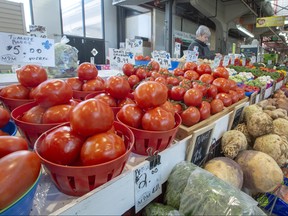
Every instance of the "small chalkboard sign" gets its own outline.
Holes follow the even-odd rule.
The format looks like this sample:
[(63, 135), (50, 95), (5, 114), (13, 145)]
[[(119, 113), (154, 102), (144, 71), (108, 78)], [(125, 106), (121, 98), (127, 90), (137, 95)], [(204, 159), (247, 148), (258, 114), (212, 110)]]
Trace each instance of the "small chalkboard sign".
[(272, 87), (271, 94), (272, 95), (273, 95), (275, 91), (276, 87), (276, 83), (277, 83), (274, 79), (273, 82), (271, 89)]
[(242, 103), (235, 107), (234, 112), (233, 110), (232, 116), (229, 122), (229, 125), (228, 130), (233, 130), (241, 121), (242, 114), (244, 109), (245, 103)]
[(251, 105), (256, 103), (257, 92), (255, 92), (250, 95), (250, 99), (249, 104)]
[(186, 160), (200, 166), (203, 161), (208, 153), (210, 148), (213, 133), (215, 124), (214, 123), (195, 131), (192, 135), (192, 137), (190, 142), (187, 148)]
[(259, 97), (259, 102), (265, 99), (266, 86), (262, 87), (261, 86)]

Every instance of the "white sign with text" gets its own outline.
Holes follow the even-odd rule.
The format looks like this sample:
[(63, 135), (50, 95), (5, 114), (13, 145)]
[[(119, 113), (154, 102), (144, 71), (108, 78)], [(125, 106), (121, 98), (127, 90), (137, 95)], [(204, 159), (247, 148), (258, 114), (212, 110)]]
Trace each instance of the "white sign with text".
[(171, 62), (170, 53), (169, 53), (165, 51), (154, 51), (151, 53), (153, 60), (154, 60), (159, 63), (161, 68), (171, 68)]
[(112, 69), (122, 69), (123, 65), (126, 63), (130, 63), (134, 65), (135, 63), (134, 55), (131, 51), (120, 49), (109, 48), (110, 67)]

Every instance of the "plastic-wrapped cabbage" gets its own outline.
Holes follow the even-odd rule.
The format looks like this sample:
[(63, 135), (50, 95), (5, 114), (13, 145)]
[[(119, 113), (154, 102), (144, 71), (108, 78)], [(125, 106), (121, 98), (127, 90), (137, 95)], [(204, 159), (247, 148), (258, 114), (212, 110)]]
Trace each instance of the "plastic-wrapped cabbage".
[(49, 77), (54, 78), (58, 78), (73, 77), (77, 76), (77, 74), (76, 70), (78, 66), (78, 50), (74, 47), (71, 46), (67, 44), (69, 42), (69, 38), (68, 40), (65, 36), (61, 39), (61, 43), (55, 43), (54, 47), (55, 51), (55, 67), (49, 67), (48, 69), (48, 73)]
[(170, 206), (159, 203), (154, 203), (156, 202), (152, 203), (151, 203), (145, 207), (143, 216), (148, 216), (180, 216), (181, 214), (177, 210)]
[[(257, 207), (257, 203), (253, 198), (236, 188), (232, 186), (203, 169), (189, 162), (181, 162), (175, 166), (168, 179), (167, 186), (167, 190), (165, 197), (167, 204), (175, 208), (179, 205), (179, 213), (186, 215), (266, 215), (261, 209)], [(186, 175), (188, 171), (190, 175)]]

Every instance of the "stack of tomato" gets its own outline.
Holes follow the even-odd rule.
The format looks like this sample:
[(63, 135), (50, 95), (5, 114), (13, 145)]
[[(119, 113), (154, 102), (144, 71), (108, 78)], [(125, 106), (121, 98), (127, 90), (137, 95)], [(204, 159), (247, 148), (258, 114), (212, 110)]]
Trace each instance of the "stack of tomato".
[(1, 107), (0, 108), (0, 136), (6, 135), (10, 135), (9, 134), (1, 130), (1, 128), (2, 128), (6, 125), (7, 125), (10, 119), (10, 115), (8, 111), (5, 108)]
[[(10, 101), (9, 99), (14, 100), (11, 103), (15, 100), (19, 101), (18, 102), (14, 104), (7, 104), (7, 107), (9, 107), (13, 109), (17, 107), (16, 105), (21, 105), (32, 101), (33, 99), (32, 93), (34, 88), (40, 84), (41, 83), (47, 80), (47, 74), (46, 70), (42, 67), (38, 65), (28, 64), (29, 65), (25, 65), (16, 71), (17, 77), (19, 84), (12, 84), (5, 87), (1, 89), (0, 93), (0, 97), (3, 101), (4, 103)], [(19, 100), (23, 101), (20, 104)]]
[(125, 64), (122, 69), (124, 74), (128, 77), (128, 81), (131, 87), (135, 88), (140, 81), (152, 80), (159, 82), (167, 86), (169, 90), (168, 93), (169, 98), (173, 105), (176, 112), (181, 113), (182, 123), (187, 126), (191, 126), (202, 120), (206, 119), (211, 115), (221, 111), (232, 104), (245, 97), (245, 91), (237, 86), (235, 82), (229, 79), (229, 72), (223, 67), (218, 67), (212, 70), (208, 64), (204, 64), (198, 65), (192, 62), (188, 62), (184, 64), (183, 68), (175, 68), (171, 74), (167, 69), (160, 68), (158, 62), (152, 61), (145, 67), (135, 67), (130, 64)]

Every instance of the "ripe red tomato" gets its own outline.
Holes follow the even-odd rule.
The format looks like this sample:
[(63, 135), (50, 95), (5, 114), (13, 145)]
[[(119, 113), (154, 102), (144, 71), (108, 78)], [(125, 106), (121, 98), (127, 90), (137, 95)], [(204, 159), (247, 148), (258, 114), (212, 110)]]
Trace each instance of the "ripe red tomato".
[(232, 105), (232, 99), (230, 95), (226, 93), (218, 93), (215, 98), (218, 99), (220, 99), (223, 103), (225, 107), (227, 107), (231, 105)]
[(169, 70), (166, 68), (161, 68), (160, 67), (159, 72), (163, 77), (167, 78), (170, 74)]
[(213, 100), (216, 96), (218, 92), (218, 90), (216, 86), (212, 84), (208, 87), (208, 88), (206, 96), (209, 98), (213, 98)]
[(16, 72), (17, 78), (19, 82), (19, 83), (26, 87), (35, 87), (46, 80), (47, 80), (48, 77), (45, 68), (41, 67), (42, 66), (29, 64), (24, 66), (23, 66), (19, 69)]
[(175, 125), (175, 121), (174, 117), (171, 112), (169, 112), (160, 107), (156, 107), (147, 111), (146, 112), (143, 116), (142, 121), (142, 127), (144, 130), (155, 131), (164, 131), (172, 129)]
[(186, 90), (191, 88), (192, 86), (192, 81), (188, 80), (190, 79), (185, 78), (179, 83), (179, 87), (180, 86), (186, 89)]
[(182, 101), (184, 97), (185, 91), (186, 93), (186, 89), (180, 86), (173, 86), (169, 92), (169, 97), (170, 99), (178, 101)]
[(9, 121), (10, 119), (10, 115), (9, 113), (5, 108), (1, 107), (0, 108), (0, 128), (4, 127)]
[(77, 69), (77, 72), (79, 80), (82, 80), (80, 81), (95, 79), (97, 76), (98, 75), (98, 71), (95, 65), (91, 63), (87, 62), (84, 62), (80, 64)]
[(38, 106), (33, 107), (27, 111), (25, 112), (24, 113), (22, 117), (21, 116), (21, 120), (25, 122), (32, 123), (41, 124), (42, 122), (42, 118), (46, 110), (46, 108), (42, 107), (38, 105)]
[(0, 170), (1, 168), (0, 177), (0, 183), (1, 187), (0, 194), (0, 209), (3, 209), (7, 207), (23, 195), (34, 183), (38, 177), (41, 167), (41, 162), (38, 156), (33, 152), (25, 150), (13, 152), (7, 155), (0, 159)]
[(190, 89), (185, 92), (184, 97), (184, 103), (188, 106), (200, 106), (202, 101), (203, 94), (201, 90), (193, 88), (194, 89)]
[(157, 62), (153, 60), (149, 62), (147, 66), (148, 70), (153, 71), (159, 71), (160, 68), (160, 64)]
[(227, 81), (230, 87), (230, 90), (235, 90), (237, 88), (237, 84), (234, 80), (228, 79), (227, 80)]
[(233, 90), (229, 90), (229, 95), (230, 95), (232, 100), (232, 104), (233, 104), (239, 101), (239, 97), (237, 92)]
[(210, 103), (211, 109), (211, 113), (212, 115), (222, 111), (224, 109), (224, 105), (222, 101), (223, 100), (217, 99), (213, 99)]
[(173, 74), (176, 76), (184, 76), (184, 70), (180, 68), (177, 68), (173, 70)]
[(71, 86), (72, 90), (81, 91), (82, 89), (83, 82), (81, 81), (76, 77), (72, 77), (68, 78), (64, 81)]
[(2, 88), (0, 92), (0, 96), (7, 98), (14, 99), (29, 99), (30, 90), (26, 87), (20, 84), (12, 84)]
[(135, 101), (128, 97), (125, 98), (120, 100), (119, 100), (117, 104), (117, 107), (122, 107), (127, 104), (136, 104)]
[(177, 77), (170, 76), (166, 78), (166, 81), (168, 85), (170, 85), (174, 86), (178, 85), (180, 81)]
[(136, 70), (136, 73), (135, 73), (138, 77), (141, 81), (142, 80), (148, 77), (148, 70), (146, 68), (140, 67)]
[(198, 80), (199, 79), (199, 75), (196, 71), (192, 70), (187, 70), (186, 72), (185, 70), (184, 77), (185, 78), (189, 80)]
[(195, 107), (193, 106), (189, 106), (188, 108), (181, 113), (182, 123), (184, 125), (188, 127), (189, 127), (199, 122), (200, 120), (200, 114), (199, 110)]
[(95, 99), (99, 99), (106, 103), (111, 107), (115, 107), (117, 106), (117, 102), (116, 102), (115, 98), (114, 98), (110, 95), (107, 93), (101, 93), (99, 94), (94, 97)]
[(161, 83), (154, 81), (146, 81), (148, 82), (143, 82), (138, 85), (135, 90), (134, 98), (139, 107), (143, 109), (153, 108), (161, 105), (165, 103), (168, 97), (168, 90), (166, 86)]
[(122, 67), (122, 70), (125, 75), (130, 76), (134, 74), (135, 74), (136, 69), (135, 69), (133, 64), (129, 63), (125, 63)]
[(200, 115), (200, 120), (204, 120), (210, 117), (211, 113), (210, 109), (211, 109), (210, 103), (206, 101), (202, 101), (201, 105), (199, 109)]
[(86, 139), (82, 137), (73, 132), (70, 127), (66, 126), (62, 126), (48, 133), (39, 146), (38, 150), (40, 155), (47, 160), (54, 163), (64, 165), (69, 165), (76, 161), (80, 154), (82, 145)]
[(101, 80), (97, 79), (93, 79), (89, 80), (83, 84), (82, 89), (82, 91), (101, 91), (105, 89), (105, 85)]
[(111, 76), (106, 80), (105, 87), (106, 92), (116, 99), (122, 99), (126, 97), (130, 91), (131, 89), (130, 85), (127, 79), (123, 77), (117, 76)]
[(151, 57), (149, 56), (145, 56), (144, 59), (146, 61), (150, 61), (151, 59)]
[(165, 85), (167, 85), (167, 83), (166, 78), (165, 78), (161, 76), (160, 76), (156, 78), (155, 77), (155, 81), (161, 83)]
[(137, 55), (136, 57), (135, 55), (135, 60), (138, 61), (143, 61), (144, 60), (144, 56), (142, 55)]
[(215, 79), (218, 78), (223, 78), (228, 79), (229, 77), (229, 73), (225, 68), (225, 67), (218, 66), (220, 67), (216, 67), (213, 72), (212, 74)]
[(26, 140), (24, 138), (15, 136), (0, 136), (0, 158), (1, 158), (13, 152), (21, 150), (28, 150), (28, 144)]
[(82, 162), (84, 166), (94, 165), (104, 163), (110, 161), (119, 157), (125, 153), (126, 151), (126, 147), (124, 142), (121, 137), (113, 133), (109, 132), (105, 133), (100, 133), (90, 137), (86, 140), (82, 147), (80, 157)]
[(216, 86), (219, 93), (228, 93), (230, 89), (230, 86), (228, 82), (227, 83), (227, 79), (223, 78), (216, 78), (213, 82), (212, 84)]
[(183, 109), (181, 105), (178, 103), (173, 103), (174, 111), (179, 114), (182, 113)]
[(132, 75), (128, 77), (128, 82), (131, 88), (135, 88), (133, 87), (140, 82), (140, 80), (138, 76), (136, 75)]
[(205, 83), (197, 82), (194, 81), (192, 84), (192, 85), (194, 89), (198, 89), (202, 92), (203, 96), (207, 96), (206, 95), (209, 85)]
[(165, 103), (160, 106), (160, 107), (169, 112), (174, 116), (175, 114), (175, 110), (173, 104), (169, 101), (167, 100)]
[(191, 70), (195, 71), (197, 67), (197, 64), (193, 62), (185, 62), (183, 69), (184, 71)]
[(142, 110), (138, 105), (134, 104), (127, 104), (122, 107), (117, 114), (117, 118), (123, 123), (129, 126), (136, 128), (140, 128), (141, 126), (141, 122), (143, 115), (144, 114)]
[(59, 105), (53, 106), (47, 109), (44, 113), (42, 117), (42, 122), (43, 124), (60, 123), (69, 122), (70, 117), (70, 113), (72, 109), (72, 106), (70, 105), (65, 104), (63, 105)]
[(200, 81), (204, 83), (211, 84), (212, 84), (212, 83), (214, 79), (212, 75), (210, 74), (202, 74), (199, 78)]
[(237, 92), (239, 99), (240, 100), (245, 98), (245, 91), (242, 89), (238, 87), (236, 87), (235, 90)]
[(70, 123), (72, 130), (80, 135), (85, 136), (89, 136), (109, 130), (112, 126), (114, 121), (114, 114), (111, 107), (106, 103), (101, 100), (93, 99), (93, 98), (81, 102), (77, 105), (74, 108), (71, 112), (70, 119)]
[(211, 74), (212, 72), (212, 71), (211, 67), (207, 64), (201, 64), (199, 65), (198, 65), (196, 70), (199, 75), (201, 76), (203, 74)]
[(45, 107), (49, 107), (61, 104), (68, 104), (73, 95), (73, 92), (71, 86), (64, 81), (60, 79), (50, 79), (52, 80), (47, 80), (38, 85), (35, 89), (34, 96), (35, 101), (41, 106)]

